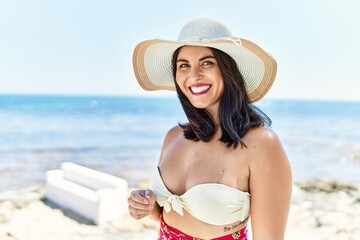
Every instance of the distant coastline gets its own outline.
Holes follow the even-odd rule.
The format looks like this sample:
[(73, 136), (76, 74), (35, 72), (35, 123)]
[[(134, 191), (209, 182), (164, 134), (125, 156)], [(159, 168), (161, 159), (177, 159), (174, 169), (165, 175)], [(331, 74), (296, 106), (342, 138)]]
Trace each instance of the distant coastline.
[[(158, 159), (163, 138), (167, 130), (180, 122), (185, 122), (186, 118), (176, 97), (172, 98), (163, 98), (120, 96), (78, 96), (0, 95), (0, 173), (2, 177), (0, 184), (0, 190), (15, 189), (40, 184), (43, 180), (45, 171), (57, 168), (61, 162), (68, 161), (77, 163), (124, 178), (134, 185), (143, 178), (150, 175)], [(328, 178), (348, 182), (360, 182), (360, 120), (360, 103), (299, 100), (270, 100), (266, 99), (257, 103), (261, 110), (270, 116), (273, 122), (272, 126), (281, 138), (293, 168), (295, 181), (312, 178)]]
[[(26, 92), (22, 93), (18, 92), (3, 92), (2, 93), (0, 89), (0, 97), (61, 97), (68, 98), (66, 97), (73, 98), (138, 98), (143, 99), (145, 98), (150, 99), (154, 99), (158, 98), (163, 99), (177, 99), (176, 92), (170, 92), (166, 91), (154, 93), (152, 92), (147, 92), (136, 94), (106, 94), (84, 93), (56, 93)], [(336, 98), (289, 98), (273, 97), (269, 97), (265, 96), (260, 102), (268, 101), (285, 102), (283, 101), (290, 102), (307, 102), (330, 103), (351, 103), (358, 104), (360, 103), (360, 99)]]

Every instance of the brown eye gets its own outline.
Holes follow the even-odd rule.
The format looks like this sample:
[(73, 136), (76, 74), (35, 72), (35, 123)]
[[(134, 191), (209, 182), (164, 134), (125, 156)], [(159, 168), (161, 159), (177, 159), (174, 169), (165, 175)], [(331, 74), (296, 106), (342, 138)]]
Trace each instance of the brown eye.
[(189, 64), (185, 63), (180, 64), (178, 65), (178, 69), (182, 69), (190, 67), (189, 66)]
[(209, 66), (214, 65), (214, 62), (210, 61), (205, 61), (201, 64), (204, 66)]

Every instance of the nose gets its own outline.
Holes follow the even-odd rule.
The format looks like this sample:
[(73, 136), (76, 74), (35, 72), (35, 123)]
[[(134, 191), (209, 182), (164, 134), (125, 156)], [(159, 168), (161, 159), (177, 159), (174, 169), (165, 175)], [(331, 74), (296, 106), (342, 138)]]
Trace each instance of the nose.
[(203, 77), (202, 71), (201, 71), (200, 67), (196, 66), (197, 67), (192, 67), (189, 73), (189, 79), (191, 79), (193, 81), (197, 81), (202, 79)]

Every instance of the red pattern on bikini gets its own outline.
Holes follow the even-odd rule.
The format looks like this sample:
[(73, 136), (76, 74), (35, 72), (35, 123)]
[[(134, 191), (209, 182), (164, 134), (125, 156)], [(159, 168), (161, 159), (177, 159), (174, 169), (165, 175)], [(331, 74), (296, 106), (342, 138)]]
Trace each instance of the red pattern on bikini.
[[(205, 240), (199, 238), (193, 237), (182, 232), (177, 229), (167, 225), (161, 217), (160, 219), (160, 223), (159, 236), (158, 240)], [(247, 231), (246, 227), (238, 231), (231, 234), (216, 238), (211, 239), (213, 240), (248, 240), (247, 235)]]

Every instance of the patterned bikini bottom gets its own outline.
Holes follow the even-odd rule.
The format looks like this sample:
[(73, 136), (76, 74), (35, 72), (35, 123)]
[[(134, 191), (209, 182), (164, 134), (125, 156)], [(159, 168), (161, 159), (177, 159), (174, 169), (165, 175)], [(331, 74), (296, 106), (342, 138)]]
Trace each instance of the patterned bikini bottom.
[[(175, 228), (170, 226), (165, 223), (162, 217), (160, 219), (160, 223), (159, 236), (158, 240), (204, 240), (199, 238), (193, 237), (182, 232)], [(231, 234), (211, 239), (214, 240), (248, 240), (247, 235), (247, 231), (246, 227), (242, 229)]]

